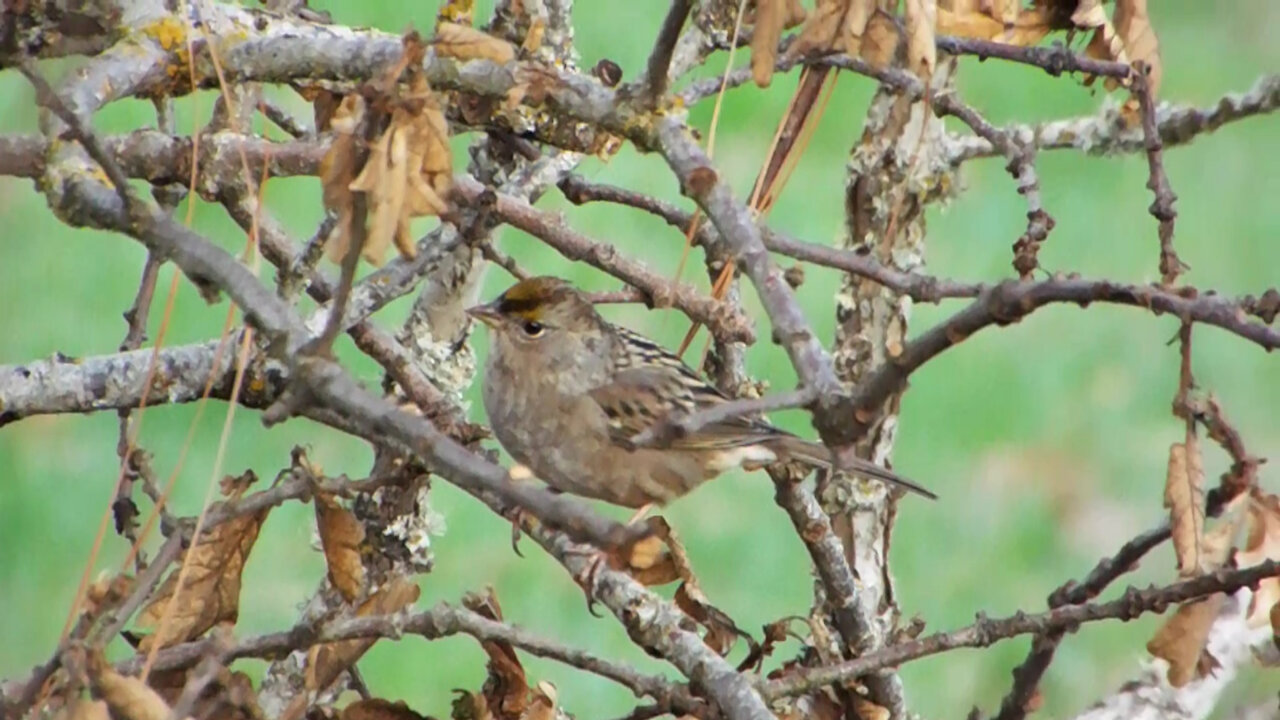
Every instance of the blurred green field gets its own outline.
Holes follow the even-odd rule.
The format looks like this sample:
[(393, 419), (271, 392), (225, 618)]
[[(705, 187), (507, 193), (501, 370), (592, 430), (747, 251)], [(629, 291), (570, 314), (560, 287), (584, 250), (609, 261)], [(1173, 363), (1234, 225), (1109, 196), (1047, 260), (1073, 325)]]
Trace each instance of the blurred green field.
[[(918, 372), (903, 403), (895, 466), (941, 493), (937, 504), (905, 500), (890, 557), (903, 610), (940, 630), (967, 624), (978, 611), (994, 616), (1043, 608), (1047, 593), (1162, 517), (1162, 481), (1168, 445), (1182, 435), (1169, 410), (1176, 379), (1175, 320), (1119, 307), (1054, 307), (1010, 328), (984, 331)], [(18, 677), (49, 656), (58, 635), (115, 476), (116, 417), (103, 415), (30, 419), (0, 430), (0, 608), (0, 677)], [(60, 226), (30, 183), (0, 177), (0, 363), (111, 352), (119, 344), (144, 254), (132, 240)], [(1186, 281), (1228, 294), (1257, 293), (1280, 281), (1279, 121), (1270, 117), (1240, 122), (1165, 156), (1178, 201), (1177, 248), (1192, 268)], [(667, 515), (686, 541), (710, 598), (748, 630), (809, 607), (808, 560), (762, 474), (721, 478), (670, 509)], [(525, 560), (511, 553), (507, 524), (446, 483), (438, 482), (432, 499), (449, 527), (436, 541), (437, 569), (421, 579), (423, 607), (493, 584), (510, 619), (550, 637), (666, 671), (632, 647), (616, 621), (588, 616), (579, 589), (527, 540)], [(1157, 243), (1143, 156), (1099, 158), (1054, 151), (1038, 159), (1044, 205), (1058, 223), (1040, 256), (1045, 268), (1145, 283), (1157, 277)], [(1280, 67), (1280, 5), (1263, 0), (1223, 4), (1171, 0), (1151, 6), (1165, 58), (1164, 98), (1203, 105)], [(940, 275), (973, 280), (1009, 277), (1010, 245), (1023, 230), (1025, 207), (998, 159), (968, 166), (960, 199), (930, 213), (929, 267)], [(840, 232), (844, 156), (860, 130), (870, 81), (843, 76), (823, 122), (771, 219), (775, 226), (812, 241), (829, 242)], [(324, 574), (310, 508), (293, 504), (273, 512), (247, 565), (239, 634), (285, 629)], [(1212, 328), (1196, 332), (1195, 371), (1200, 385), (1214, 391), (1257, 455), (1280, 457), (1280, 366), (1276, 358)], [(466, 637), (431, 643), (413, 639), (380, 643), (359, 666), (375, 695), (404, 700), (420, 712), (447, 717), (452, 688), (478, 688), (484, 677), (483, 653)], [(1158, 619), (1140, 621), (1089, 626), (1065, 642), (1042, 687), (1048, 715), (1071, 713), (1135, 674)], [(957, 717), (974, 704), (993, 710), (1029, 644), (1019, 639), (980, 652), (960, 651), (910, 664), (902, 670), (911, 707), (927, 717)], [(959, 76), (962, 95), (997, 123), (1093, 113), (1105, 100), (1099, 91), (1028, 68), (965, 60)], [(372, 458), (367, 446), (301, 420), (263, 433), (254, 412), (237, 412), (224, 470), (273, 476), (300, 443), (331, 473), (363, 474)], [(577, 41), (585, 68), (607, 55), (633, 77), (642, 66), (667, 3), (644, 0), (632, 3), (578, 2)], [(716, 150), (718, 165), (746, 192), (796, 79), (792, 74), (766, 92), (746, 87), (727, 96)], [(683, 238), (661, 223), (614, 206), (570, 208), (553, 192), (541, 205), (566, 210), (572, 225), (670, 273), (676, 266)], [(526, 656), (531, 677), (554, 681), (567, 708), (583, 717), (611, 717), (630, 708), (629, 694), (604, 681)], [(206, 412), (180, 477), (177, 510), (196, 513), (208, 485), (225, 405)], [(677, 199), (677, 187), (659, 159), (625, 151), (607, 164), (585, 163), (586, 176)], [(436, 4), (349, 3), (315, 1), (340, 22), (394, 30), (431, 24)], [(159, 472), (169, 473), (195, 413), (190, 406), (148, 410), (141, 437)], [(523, 234), (504, 228), (499, 244), (528, 267), (573, 278), (591, 289), (615, 288), (617, 283), (585, 266), (572, 266)], [(298, 237), (308, 237), (321, 216), (316, 180), (274, 181), (267, 202)], [(227, 306), (208, 306), (184, 284), (168, 344), (210, 338), (221, 327)], [(15, 73), (0, 75), (0, 132), (36, 132), (33, 93)], [(836, 273), (811, 268), (801, 296), (823, 337), (831, 337)], [(688, 326), (677, 314), (613, 307), (608, 314), (673, 346)], [(783, 389), (795, 381), (783, 353), (765, 343), (750, 351), (750, 370)], [(138, 101), (110, 107), (96, 119), (100, 130), (116, 133), (153, 122), (151, 107)], [(199, 207), (195, 226), (228, 249), (240, 249), (244, 237), (217, 208)], [(1275, 695), (1276, 678), (1248, 673), (1218, 710)], [(1167, 548), (1145, 562), (1133, 582), (1166, 582), (1175, 568)], [(912, 317), (917, 333), (958, 306), (919, 306)], [(110, 538), (97, 570), (116, 566), (126, 545)], [(1227, 469), (1227, 459), (1215, 446), (1205, 459), (1210, 478)], [(812, 433), (802, 413), (776, 418), (797, 432)], [(510, 282), (495, 268), (486, 277), (486, 297)], [(404, 316), (403, 301), (377, 317), (388, 328)], [(374, 385), (381, 378), (369, 362), (355, 364), (360, 377)], [(1267, 465), (1262, 482), (1280, 490), (1279, 471)], [(192, 104), (179, 112), (179, 127), (191, 128)], [(204, 94), (194, 117), (204, 118), (213, 100)], [(706, 128), (710, 104), (693, 115)], [(473, 417), (484, 419), (474, 391)], [(685, 275), (705, 285), (699, 269)]]

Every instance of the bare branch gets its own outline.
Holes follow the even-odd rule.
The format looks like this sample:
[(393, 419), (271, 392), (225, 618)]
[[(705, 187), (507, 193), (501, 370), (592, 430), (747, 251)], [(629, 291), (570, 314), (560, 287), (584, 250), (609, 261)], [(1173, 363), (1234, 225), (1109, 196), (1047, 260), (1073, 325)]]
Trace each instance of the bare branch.
[[(633, 691), (637, 696), (653, 698), (667, 708), (683, 712), (690, 712), (702, 706), (687, 690), (659, 676), (642, 674), (627, 666), (602, 658), (587, 651), (569, 647), (509, 624), (488, 619), (467, 609), (441, 604), (429, 610), (414, 613), (338, 618), (319, 627), (305, 621), (289, 630), (248, 638), (216, 652), (222, 665), (243, 658), (270, 658), (322, 644), (359, 638), (379, 638), (398, 639), (406, 635), (416, 635), (431, 640), (458, 634), (466, 634), (481, 640), (503, 641), (537, 656), (551, 659), (611, 680)], [(153, 671), (191, 668), (208, 654), (214, 639), (208, 638), (167, 647), (156, 654)], [(131, 674), (140, 669), (143, 658), (136, 657), (117, 663), (116, 670), (123, 674)]]
[(876, 670), (960, 647), (986, 647), (998, 641), (1025, 634), (1043, 634), (1059, 629), (1072, 629), (1081, 624), (1106, 619), (1130, 620), (1148, 612), (1163, 612), (1169, 605), (1221, 593), (1233, 593), (1240, 588), (1254, 586), (1261, 580), (1280, 576), (1280, 561), (1273, 560), (1244, 569), (1222, 570), (1160, 588), (1153, 587), (1140, 591), (1131, 587), (1118, 600), (1097, 604), (1070, 605), (1034, 615), (1018, 614), (998, 621), (980, 617), (977, 622), (967, 627), (887, 647), (856, 659), (828, 667), (799, 670), (792, 676), (768, 682), (762, 691), (769, 699), (803, 693), (811, 689), (852, 679)]
[(1027, 205), (1027, 229), (1013, 246), (1015, 253), (1014, 267), (1023, 280), (1029, 280), (1034, 270), (1039, 267), (1037, 255), (1040, 247), (1054, 226), (1055, 221), (1043, 208), (1039, 188), (1039, 183), (1034, 164), (1034, 146), (1018, 144), (1009, 134), (994, 127), (974, 109), (961, 101), (954, 92), (934, 95), (933, 102), (937, 112), (955, 116), (1001, 151), (1009, 161), (1006, 167), (1017, 183), (1017, 192), (1025, 197)]
[(1135, 66), (1135, 73), (1132, 83), (1134, 93), (1139, 101), (1145, 145), (1149, 168), (1148, 186), (1155, 198), (1149, 210), (1159, 223), (1160, 260), (1159, 267), (1164, 285), (1173, 285), (1186, 266), (1179, 258), (1173, 246), (1174, 222), (1176, 218), (1176, 212), (1173, 206), (1177, 198), (1171, 188), (1163, 165), (1162, 142), (1159, 134), (1155, 113), (1155, 101), (1147, 78), (1145, 65), (1139, 61)]
[[(1215, 102), (1202, 108), (1165, 102), (1157, 104), (1155, 112), (1159, 138), (1166, 148), (1186, 144), (1229, 123), (1273, 112), (1280, 107), (1280, 75), (1261, 76), (1248, 91), (1241, 93), (1228, 93)], [(1134, 127), (1123, 119), (1117, 107), (1112, 107), (1095, 116), (1050, 121), (1034, 125), (1013, 125), (1005, 127), (1002, 131), (1024, 146), (1033, 146), (1042, 150), (1073, 149), (1099, 155), (1139, 152), (1145, 149), (1145, 132), (1142, 126)], [(964, 137), (951, 137), (947, 148), (953, 165), (974, 158), (991, 156), (1003, 152), (987, 139), (977, 135)]]
[(1180, 318), (1223, 328), (1268, 350), (1280, 347), (1280, 330), (1248, 321), (1242, 314), (1257, 303), (1250, 297), (1234, 302), (1213, 294), (1185, 297), (1181, 294), (1153, 286), (1136, 286), (1071, 278), (1059, 277), (1036, 283), (1005, 282), (987, 289), (970, 305), (911, 341), (893, 361), (877, 369), (859, 388), (855, 400), (856, 408), (876, 408), (888, 397), (902, 387), (909, 375), (930, 359), (989, 325), (1006, 325), (1018, 321), (1038, 308), (1050, 303), (1069, 302), (1084, 305), (1094, 302), (1107, 302), (1146, 308), (1158, 314), (1168, 313)]

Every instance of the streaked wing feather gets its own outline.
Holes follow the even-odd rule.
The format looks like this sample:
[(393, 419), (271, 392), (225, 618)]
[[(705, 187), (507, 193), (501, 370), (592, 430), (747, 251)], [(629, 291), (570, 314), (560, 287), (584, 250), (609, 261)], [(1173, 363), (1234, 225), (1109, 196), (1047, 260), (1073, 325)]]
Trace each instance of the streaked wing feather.
[[(677, 357), (644, 337), (622, 328), (617, 329), (629, 346), (614, 356), (616, 371), (613, 383), (593, 390), (590, 394), (604, 411), (609, 421), (612, 439), (622, 444), (664, 419), (669, 413), (684, 414), (728, 401), (727, 397), (705, 381)], [(673, 440), (671, 447), (683, 449), (714, 449), (738, 447), (787, 434), (762, 421), (738, 417), (704, 426), (696, 432)]]

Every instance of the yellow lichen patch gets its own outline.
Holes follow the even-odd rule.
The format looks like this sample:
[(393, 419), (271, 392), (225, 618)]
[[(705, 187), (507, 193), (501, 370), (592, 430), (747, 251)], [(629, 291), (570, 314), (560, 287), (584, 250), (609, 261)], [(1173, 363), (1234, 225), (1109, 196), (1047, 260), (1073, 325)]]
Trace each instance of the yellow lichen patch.
[(186, 26), (174, 17), (166, 17), (141, 28), (142, 33), (153, 38), (167, 51), (172, 51), (186, 45)]

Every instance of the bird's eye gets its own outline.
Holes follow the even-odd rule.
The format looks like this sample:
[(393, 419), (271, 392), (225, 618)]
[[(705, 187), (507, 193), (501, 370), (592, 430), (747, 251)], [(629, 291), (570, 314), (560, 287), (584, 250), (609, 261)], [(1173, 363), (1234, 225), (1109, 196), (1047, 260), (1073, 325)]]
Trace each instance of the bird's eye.
[(538, 337), (543, 333), (545, 329), (543, 325), (535, 321), (525, 321), (522, 327), (525, 334), (530, 337)]

